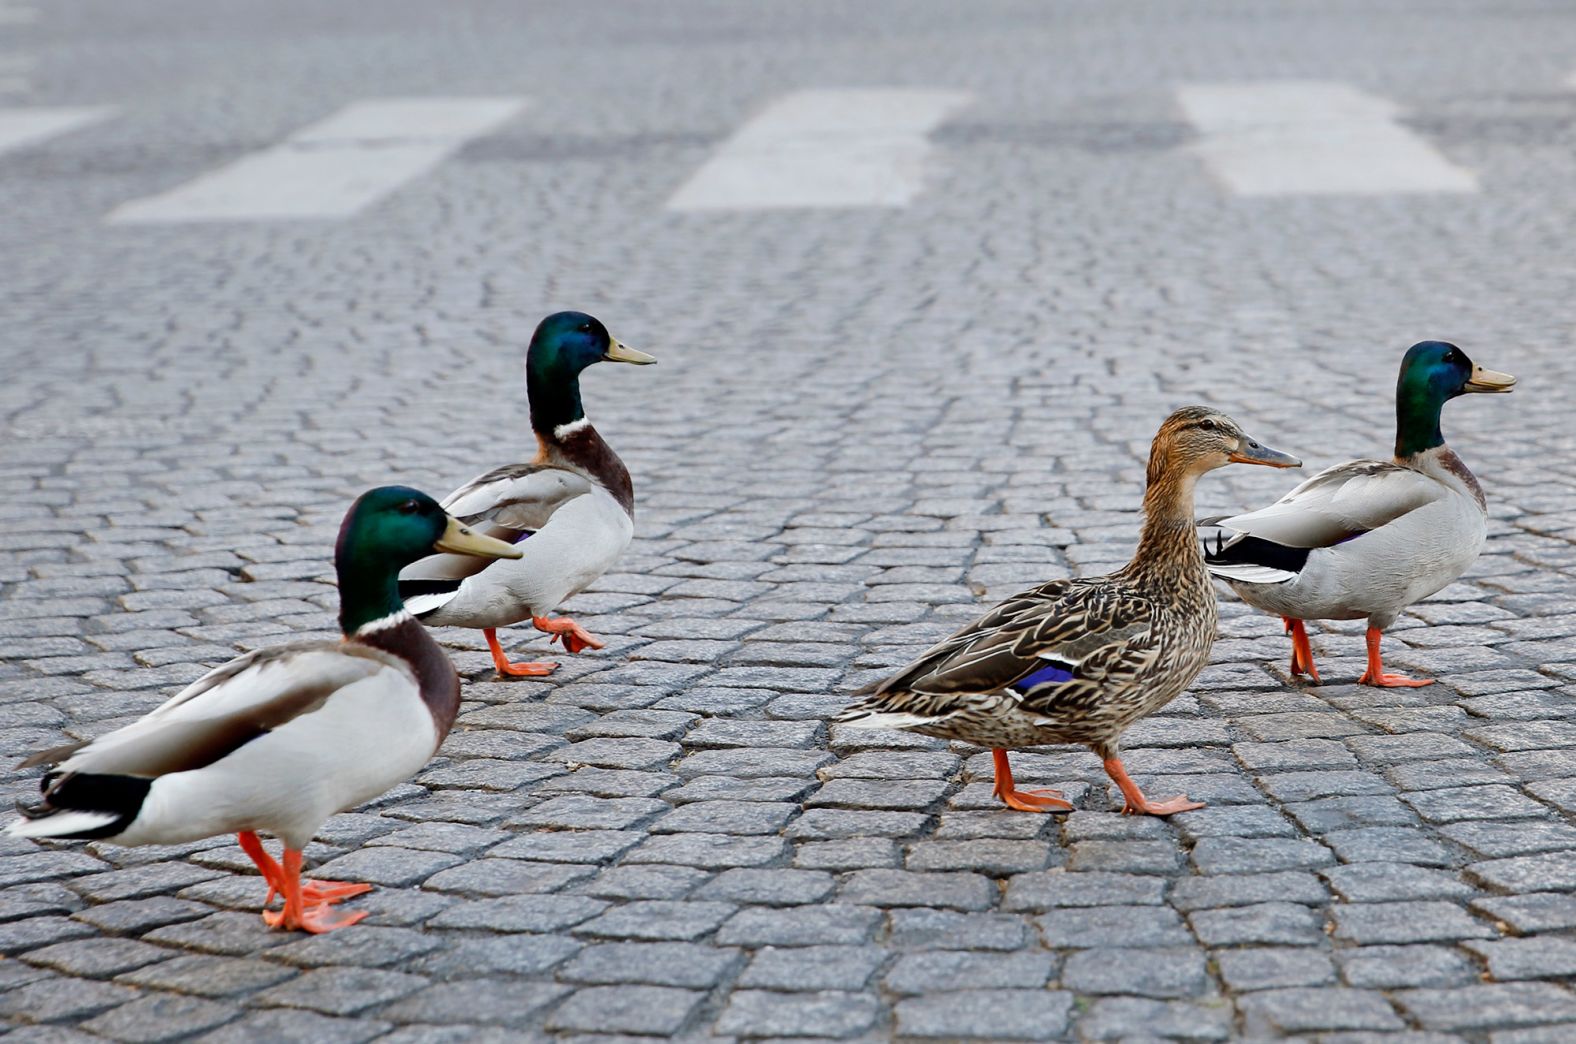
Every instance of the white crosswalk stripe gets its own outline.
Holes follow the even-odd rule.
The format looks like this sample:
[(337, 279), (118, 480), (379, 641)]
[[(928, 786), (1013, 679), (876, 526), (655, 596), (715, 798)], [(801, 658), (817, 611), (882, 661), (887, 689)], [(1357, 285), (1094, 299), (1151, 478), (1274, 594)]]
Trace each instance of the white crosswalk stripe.
[(931, 147), (927, 137), (934, 128), (969, 101), (969, 95), (957, 91), (905, 89), (804, 90), (783, 96), (743, 126), (670, 197), (668, 208), (683, 211), (801, 208), (897, 207), (909, 204), (922, 190)]
[(0, 153), (30, 146), (100, 121), (114, 111), (112, 107), (0, 107)]
[(1175, 92), (1183, 112), (1203, 135), (1195, 149), (1229, 190), (1244, 196), (1473, 192), (1478, 188), (1474, 174), (1452, 163), (1419, 136), (1396, 122), (1397, 105), (1343, 83), (1312, 81), (1267, 81), (1247, 83), (1184, 85)]
[(112, 211), (107, 220), (119, 224), (220, 221), (255, 221), (347, 218), (434, 168), (470, 140), (488, 133), (517, 115), (527, 102), (518, 97), (368, 99), (354, 103), (272, 147), (246, 156), (163, 193), (126, 203)]

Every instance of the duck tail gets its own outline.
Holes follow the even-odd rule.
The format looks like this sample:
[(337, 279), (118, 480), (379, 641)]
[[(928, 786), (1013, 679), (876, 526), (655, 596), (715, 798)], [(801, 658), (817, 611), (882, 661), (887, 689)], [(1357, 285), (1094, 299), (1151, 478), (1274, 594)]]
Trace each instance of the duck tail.
[[(1218, 528), (1213, 532), (1213, 545), (1208, 533), (1203, 538), (1205, 568), (1214, 576), (1224, 580), (1258, 584), (1275, 584), (1297, 579), (1309, 556), (1311, 549), (1285, 546), (1247, 533)], [(1222, 518), (1204, 519), (1197, 524), (1201, 528), (1218, 524)]]
[(872, 699), (868, 698), (855, 702), (833, 716), (830, 723), (859, 729), (894, 729), (901, 730), (932, 727), (952, 716), (952, 712), (930, 713), (921, 711), (916, 708), (902, 706), (902, 702), (891, 699), (894, 694), (888, 692), (880, 698)]
[(13, 837), (74, 839), (87, 840), (113, 837), (124, 831), (138, 815), (153, 781), (139, 777), (83, 773), (49, 774), (42, 782), (42, 798), (34, 804), (16, 803), (21, 817), (7, 826), (6, 833)]

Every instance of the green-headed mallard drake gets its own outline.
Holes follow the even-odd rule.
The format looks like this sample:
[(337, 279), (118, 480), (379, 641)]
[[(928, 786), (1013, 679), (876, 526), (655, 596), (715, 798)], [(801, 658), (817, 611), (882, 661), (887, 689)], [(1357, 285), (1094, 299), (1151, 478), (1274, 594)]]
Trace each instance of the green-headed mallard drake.
[(997, 796), (1011, 808), (1028, 811), (1072, 808), (1057, 791), (1025, 792), (1014, 789), (1006, 748), (1044, 744), (1083, 743), (1093, 748), (1125, 797), (1124, 812), (1166, 815), (1203, 806), (1182, 796), (1152, 802), (1128, 776), (1117, 753), (1120, 736), (1129, 725), (1161, 708), (1186, 688), (1203, 668), (1216, 635), (1216, 600), (1194, 529), (1194, 486), (1200, 475), (1233, 462), (1295, 468), (1299, 460), (1254, 442), (1231, 418), (1205, 406), (1179, 408), (1165, 421), (1154, 439), (1148, 464), (1142, 536), (1134, 559), (1120, 571), (1104, 576), (1051, 581), (1010, 598), (888, 678), (860, 691), (863, 697), (832, 720), (857, 727), (896, 728), (993, 747)]
[(509, 662), (498, 641), (495, 629), (528, 619), (572, 653), (603, 645), (572, 620), (547, 614), (606, 572), (626, 548), (633, 534), (633, 487), (626, 467), (584, 416), (579, 387), (580, 372), (599, 361), (651, 364), (655, 358), (617, 342), (599, 320), (580, 312), (559, 312), (542, 319), (531, 340), (526, 357), (527, 393), (539, 452), (531, 463), (500, 466), (462, 485), (441, 502), (445, 510), (484, 533), (519, 545), (523, 553), (516, 562), (486, 563), (462, 556), (442, 555), (425, 559), (402, 571), (400, 589), (410, 610), (427, 625), (481, 628), (499, 674), (543, 677), (558, 667), (552, 662)]
[[(302, 849), (330, 815), (363, 803), (417, 773), (446, 737), (459, 707), (459, 678), (444, 652), (402, 605), (397, 590), (398, 568), (436, 550), (491, 558), (517, 557), (520, 551), (506, 543), (474, 533), (417, 490), (395, 486), (372, 489), (357, 500), (344, 519), (335, 551), (343, 642), (304, 641), (255, 652), (216, 668), (143, 718), (99, 738), (41, 752), (19, 766), (52, 765), (42, 782), (43, 797), (7, 829), (13, 836), (104, 840), (123, 845), (179, 844), (233, 831), (270, 886), (265, 908), (276, 892), (284, 896), (284, 910), (262, 915), (270, 926), (321, 932), (353, 924), (367, 912), (336, 918), (328, 905), (370, 889), (370, 885), (301, 880)], [(283, 866), (266, 854), (257, 832), (275, 833), (284, 843)]]
[(1209, 569), (1250, 605), (1281, 616), (1293, 643), (1290, 671), (1320, 681), (1303, 623), (1307, 619), (1367, 619), (1367, 666), (1358, 683), (1380, 686), (1419, 686), (1432, 681), (1385, 672), (1380, 651), (1381, 636), (1407, 606), (1437, 592), (1460, 577), (1480, 553), (1486, 538), (1486, 502), (1479, 482), (1441, 435), (1440, 418), (1444, 402), (1464, 393), (1510, 391), (1517, 379), (1476, 365), (1457, 346), (1436, 340), (1413, 345), (1402, 359), (1396, 394), (1397, 430), (1393, 461), (1359, 459), (1326, 468), (1263, 510), (1201, 522), (1230, 532), (1229, 538), (1217, 533), (1205, 559)]

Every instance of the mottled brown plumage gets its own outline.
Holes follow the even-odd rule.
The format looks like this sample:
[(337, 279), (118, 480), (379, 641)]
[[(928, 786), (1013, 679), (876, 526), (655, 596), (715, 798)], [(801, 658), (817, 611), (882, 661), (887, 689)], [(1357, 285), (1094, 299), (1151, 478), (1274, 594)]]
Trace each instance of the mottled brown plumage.
[(998, 793), (1012, 808), (1071, 808), (1057, 797), (1036, 797), (1013, 790), (1003, 749), (1042, 744), (1083, 743), (1096, 750), (1127, 798), (1125, 811), (1163, 814), (1199, 806), (1184, 799), (1148, 802), (1126, 776), (1118, 757), (1119, 736), (1134, 722), (1160, 709), (1189, 685), (1205, 665), (1217, 629), (1216, 600), (1194, 530), (1193, 491), (1198, 476), (1233, 461), (1295, 467), (1297, 460), (1254, 443), (1230, 417), (1196, 405), (1175, 411), (1162, 426), (1151, 447), (1144, 501), (1145, 524), (1136, 554), (1125, 568), (1105, 576), (1051, 581), (1014, 596), (926, 652), (891, 677), (861, 691), (862, 698), (833, 718), (836, 723), (865, 727), (893, 727), (997, 748)]

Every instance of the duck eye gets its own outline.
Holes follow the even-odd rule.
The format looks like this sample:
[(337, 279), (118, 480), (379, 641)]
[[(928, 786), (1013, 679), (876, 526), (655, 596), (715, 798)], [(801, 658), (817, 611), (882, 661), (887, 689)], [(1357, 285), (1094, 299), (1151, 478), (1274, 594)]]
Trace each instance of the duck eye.
[(583, 323), (577, 328), (581, 332), (588, 333), (592, 332), (592, 326), (588, 323)]
[(421, 507), (418, 501), (412, 499), (404, 502), (399, 505), (397, 510), (403, 514), (409, 515), (418, 513)]
[(1207, 418), (1199, 421), (1199, 427), (1206, 431), (1217, 432), (1220, 430), (1218, 423), (1212, 419)]

